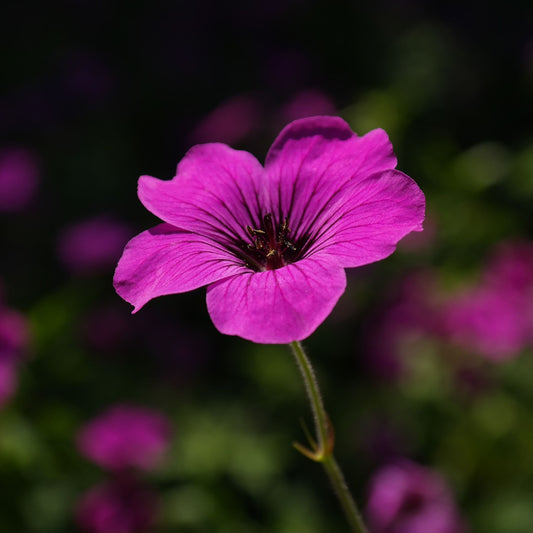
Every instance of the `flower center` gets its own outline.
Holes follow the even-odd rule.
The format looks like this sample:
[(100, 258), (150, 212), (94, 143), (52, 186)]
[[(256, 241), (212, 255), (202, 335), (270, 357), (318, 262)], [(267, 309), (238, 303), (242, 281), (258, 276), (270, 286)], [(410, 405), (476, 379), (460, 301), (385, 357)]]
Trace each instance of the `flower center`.
[(289, 239), (290, 232), (288, 219), (285, 217), (282, 224), (276, 224), (273, 219), (270, 213), (263, 216), (261, 227), (257, 229), (247, 225), (246, 230), (252, 242), (247, 244), (245, 252), (248, 260), (248, 265), (255, 270), (271, 270), (280, 268), (297, 260), (297, 248)]

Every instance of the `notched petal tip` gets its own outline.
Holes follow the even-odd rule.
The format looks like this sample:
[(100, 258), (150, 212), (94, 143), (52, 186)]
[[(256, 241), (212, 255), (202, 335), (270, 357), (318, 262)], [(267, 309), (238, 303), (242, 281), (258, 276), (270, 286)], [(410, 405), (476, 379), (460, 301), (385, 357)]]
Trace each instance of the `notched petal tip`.
[(354, 133), (346, 121), (338, 116), (332, 116), (325, 115), (302, 118), (294, 121), (285, 126), (278, 136), (278, 139), (286, 135), (296, 138), (312, 135), (320, 134), (326, 137), (345, 139), (352, 137)]
[(153, 212), (153, 208), (152, 210), (151, 207), (153, 200), (154, 195), (157, 195), (160, 188), (164, 186), (167, 180), (162, 180), (158, 178), (153, 177), (149, 175), (143, 175), (139, 177), (137, 184), (137, 194), (139, 199), (143, 205), (148, 211)]
[(264, 169), (254, 156), (246, 151), (236, 150), (222, 143), (210, 143), (193, 146), (179, 163), (177, 173), (172, 179), (162, 180), (148, 176), (141, 176), (138, 185), (138, 196), (145, 208), (161, 220), (194, 234), (214, 236), (230, 233), (234, 236), (243, 236), (245, 224), (255, 224), (253, 213), (259, 213), (263, 186), (262, 178)]
[(315, 116), (296, 120), (288, 124), (279, 134), (272, 145), (267, 155), (265, 165), (267, 165), (283, 147), (289, 140), (300, 140), (308, 137), (319, 136), (327, 140), (346, 140), (357, 135), (351, 129), (349, 125), (341, 118), (337, 116)]
[(131, 304), (133, 308), (131, 311), (132, 316), (134, 314), (135, 314), (143, 308), (148, 302), (144, 302), (146, 303), (135, 305), (136, 304)]
[(118, 264), (115, 270), (113, 278), (113, 286), (117, 294), (126, 302), (132, 306), (130, 313), (135, 314), (142, 309), (148, 301), (140, 301), (137, 297), (137, 293), (131, 283), (124, 275), (127, 268), (123, 263), (124, 254)]

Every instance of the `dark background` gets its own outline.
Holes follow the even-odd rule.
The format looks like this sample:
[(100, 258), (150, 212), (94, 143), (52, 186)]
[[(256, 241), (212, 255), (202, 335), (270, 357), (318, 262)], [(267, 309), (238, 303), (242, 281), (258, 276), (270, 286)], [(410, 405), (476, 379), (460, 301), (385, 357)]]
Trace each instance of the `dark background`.
[[(113, 2), (77, 0), (48, 3), (21, 1), (2, 7), (0, 18), (0, 150), (23, 146), (40, 161), (39, 192), (24, 209), (0, 214), (0, 276), (4, 303), (24, 314), (31, 327), (31, 344), (20, 371), (18, 391), (0, 412), (0, 532), (76, 532), (72, 509), (83, 492), (106, 476), (75, 451), (75, 434), (86, 421), (114, 403), (129, 402), (158, 409), (174, 421), (176, 433), (166, 466), (146, 479), (162, 500), (156, 531), (308, 532), (341, 531), (344, 524), (319, 468), (292, 451), (291, 441), (302, 439), (298, 417), (310, 418), (299, 378), (286, 347), (256, 345), (217, 333), (205, 310), (204, 290), (155, 300), (134, 317), (112, 288), (113, 264), (82, 274), (68, 267), (58, 252), (61, 236), (71, 226), (95, 216), (107, 215), (128, 225), (131, 236), (158, 222), (136, 199), (136, 181), (141, 173), (169, 179), (186, 150), (197, 141), (221, 140), (252, 152), (261, 160), (276, 134), (291, 117), (286, 105), (309, 90), (324, 100), (360, 134), (381, 126), (389, 132), (402, 170), (419, 182), (427, 197), (427, 242), (405, 246), (387, 261), (351, 272), (349, 288), (333, 314), (306, 343), (323, 383), (326, 404), (337, 429), (337, 454), (357, 499), (364, 508), (368, 479), (392, 455), (402, 455), (443, 472), (472, 531), (518, 533), (533, 531), (533, 463), (529, 457), (533, 433), (531, 348), (502, 363), (487, 363), (491, 386), (475, 396), (465, 395), (450, 383), (457, 368), (448, 363), (439, 340), (427, 336), (405, 364), (412, 370), (401, 378), (381, 375), (368, 363), (371, 328), (401, 280), (414, 271), (429, 271), (447, 287), (469, 284), (500, 241), (533, 238), (533, 99), (533, 35), (531, 2), (432, 2), (416, 1), (334, 2), (293, 0), (261, 2)], [(242, 96), (252, 105), (250, 125), (234, 136), (223, 128), (203, 134), (198, 125), (222, 104)], [(118, 324), (100, 344), (90, 337), (91, 321), (107, 312)], [(383, 424), (395, 435), (383, 454), (373, 439)]]

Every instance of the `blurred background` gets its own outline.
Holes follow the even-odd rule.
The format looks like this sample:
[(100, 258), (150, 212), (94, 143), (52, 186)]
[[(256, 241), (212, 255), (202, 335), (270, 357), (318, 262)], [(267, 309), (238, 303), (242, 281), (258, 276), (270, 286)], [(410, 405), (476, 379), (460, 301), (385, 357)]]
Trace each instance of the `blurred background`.
[(513, 0), (492, 6), (484, 1), (433, 3), (422, 0), (218, 2), (114, 2), (75, 0), (47, 3), (23, 0), (3, 6), (0, 24), (0, 405), (0, 532), (17, 533), (318, 532), (347, 530), (322, 470), (294, 451), (291, 442), (304, 439), (300, 418), (312, 423), (299, 375), (287, 347), (257, 345), (217, 333), (205, 309), (205, 290), (157, 299), (134, 316), (112, 288), (113, 269), (128, 238), (158, 223), (136, 198), (136, 181), (141, 173), (171, 179), (177, 163), (192, 144), (218, 140), (253, 152), (261, 161), (279, 130), (292, 119), (319, 114), (339, 114), (360, 134), (380, 126), (390, 134), (402, 170), (419, 182), (427, 197), (425, 232), (407, 237), (388, 260), (349, 272), (349, 287), (331, 316), (305, 343), (317, 370), (337, 437), (336, 455), (374, 533), (530, 533), (533, 529), (533, 42), (531, 2)]

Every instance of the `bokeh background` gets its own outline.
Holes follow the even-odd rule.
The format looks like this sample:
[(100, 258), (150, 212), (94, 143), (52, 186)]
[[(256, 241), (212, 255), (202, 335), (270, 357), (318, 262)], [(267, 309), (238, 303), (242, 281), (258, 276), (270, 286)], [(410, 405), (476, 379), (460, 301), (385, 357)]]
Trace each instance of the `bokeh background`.
[(533, 529), (533, 44), (531, 2), (427, 2), (423, 0), (218, 2), (214, 0), (161, 2), (65, 0), (51, 3), (22, 0), (2, 7), (0, 42), (0, 529), (1, 533), (302, 532), (345, 531), (345, 525), (321, 469), (294, 451), (290, 442), (304, 439), (300, 418), (312, 423), (298, 373), (287, 347), (257, 345), (217, 333), (206, 313), (204, 291), (158, 299), (134, 316), (112, 288), (112, 271), (127, 239), (158, 222), (136, 199), (136, 180), (141, 173), (169, 179), (186, 150), (197, 142), (222, 141), (253, 152), (261, 160), (282, 126), (297, 117), (338, 113), (360, 134), (380, 126), (389, 132), (402, 170), (419, 182), (427, 197), (426, 231), (405, 239), (388, 260), (349, 272), (349, 287), (331, 316), (305, 343), (318, 372), (337, 437), (336, 453), (354, 493), (375, 533), (426, 532), (530, 533)]

